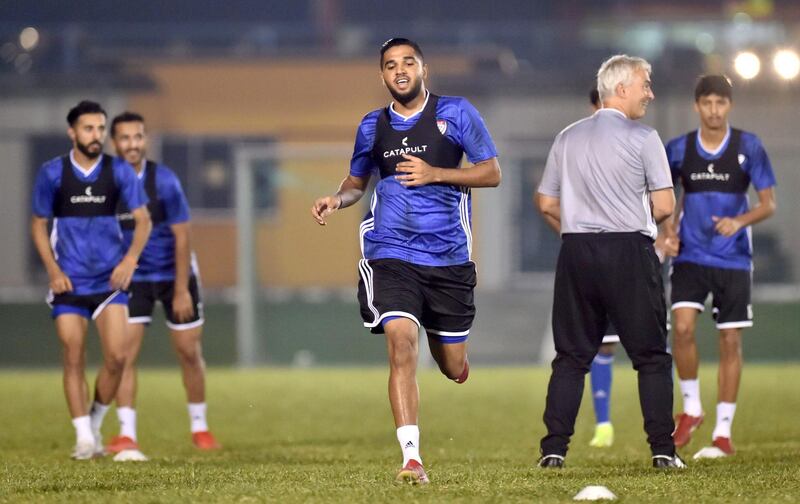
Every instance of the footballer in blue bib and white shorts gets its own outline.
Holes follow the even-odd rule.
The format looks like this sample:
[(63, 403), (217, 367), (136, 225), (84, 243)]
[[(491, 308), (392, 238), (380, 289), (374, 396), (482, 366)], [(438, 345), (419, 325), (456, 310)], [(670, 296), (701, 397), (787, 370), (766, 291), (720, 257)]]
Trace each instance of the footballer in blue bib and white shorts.
[[(711, 293), (713, 314), (720, 336), (719, 386), (715, 428), (712, 433), (712, 445), (697, 453), (696, 458), (732, 455), (735, 451), (731, 442), (731, 426), (735, 410), (742, 365), (741, 342), (742, 328), (753, 326), (751, 300), (752, 245), (751, 225), (768, 218), (775, 210), (775, 177), (765, 149), (756, 135), (729, 126), (727, 117), (732, 105), (732, 86), (726, 76), (707, 75), (700, 78), (695, 91), (695, 107), (701, 122), (700, 128), (670, 141), (666, 148), (673, 176), (683, 193), (678, 235), (671, 231), (674, 249), (671, 275), (674, 336), (673, 353), (681, 385), (684, 411), (677, 418), (674, 440), (677, 447), (686, 445), (705, 417), (700, 400), (698, 376), (699, 363), (695, 338), (696, 316), (705, 310), (706, 297)], [(760, 205), (750, 208), (747, 191), (752, 184), (758, 195)]]
[[(187, 396), (192, 442), (199, 449), (216, 449), (220, 446), (210, 431), (206, 420), (205, 373), (201, 345), (203, 314), (198, 267), (190, 246), (190, 210), (180, 182), (174, 172), (164, 165), (146, 159), (147, 140), (144, 117), (132, 112), (125, 112), (112, 119), (111, 134), (117, 153), (133, 166), (147, 193), (150, 201), (148, 205), (153, 224), (153, 230), (142, 254), (130, 288), (129, 329), (134, 343), (130, 346), (119, 392), (116, 396), (120, 433), (111, 440), (107, 447), (108, 451), (115, 453), (139, 449), (136, 428), (136, 359), (143, 340), (145, 328), (151, 321), (156, 302), (160, 302), (164, 309), (171, 338), (180, 363)], [(118, 208), (118, 216), (126, 241), (131, 238), (130, 222), (128, 209), (122, 205)]]

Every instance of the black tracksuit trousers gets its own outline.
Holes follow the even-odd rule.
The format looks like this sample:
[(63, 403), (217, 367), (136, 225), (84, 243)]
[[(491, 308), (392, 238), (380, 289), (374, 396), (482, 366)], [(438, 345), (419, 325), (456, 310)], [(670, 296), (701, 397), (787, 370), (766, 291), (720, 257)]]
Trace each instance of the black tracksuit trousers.
[(639, 233), (581, 233), (564, 235), (556, 269), (553, 312), (553, 331), (557, 356), (552, 363), (552, 373), (548, 388), (544, 418), (548, 433), (541, 441), (541, 454), (566, 455), (583, 393), (585, 376), (599, 348), (608, 322), (613, 323), (638, 375), (639, 398), (644, 419), (644, 427), (653, 455), (674, 455), (672, 435), (674, 425), (672, 414), (673, 404), (672, 359), (667, 349), (666, 310), (660, 264), (650, 238)]

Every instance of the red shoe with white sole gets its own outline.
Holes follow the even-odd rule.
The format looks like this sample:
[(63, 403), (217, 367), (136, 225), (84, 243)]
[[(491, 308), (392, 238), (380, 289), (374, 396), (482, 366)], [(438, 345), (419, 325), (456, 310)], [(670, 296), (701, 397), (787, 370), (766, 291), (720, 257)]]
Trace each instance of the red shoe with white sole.
[(702, 414), (697, 417), (692, 416), (685, 413), (677, 414), (675, 421), (676, 425), (673, 435), (674, 443), (676, 447), (682, 447), (686, 445), (690, 442), (692, 433), (701, 425), (704, 419), (704, 415)]
[(218, 443), (213, 435), (210, 431), (200, 431), (192, 434), (192, 441), (195, 447), (201, 450), (217, 450), (223, 447)]
[(417, 460), (411, 459), (399, 472), (396, 478), (396, 482), (401, 483), (407, 483), (412, 485), (423, 484), (428, 484), (429, 480), (421, 463)]
[(131, 438), (127, 436), (118, 435), (114, 436), (106, 447), (107, 452), (115, 454), (125, 450), (139, 450), (139, 446), (137, 442)]
[(693, 457), (695, 460), (702, 459), (713, 459), (724, 458), (733, 455), (735, 451), (730, 439), (726, 437), (715, 437), (712, 442), (712, 446), (705, 447), (698, 451)]
[(735, 449), (732, 444), (731, 439), (726, 437), (715, 437), (712, 442), (712, 446), (716, 447), (727, 455), (731, 455), (735, 454)]

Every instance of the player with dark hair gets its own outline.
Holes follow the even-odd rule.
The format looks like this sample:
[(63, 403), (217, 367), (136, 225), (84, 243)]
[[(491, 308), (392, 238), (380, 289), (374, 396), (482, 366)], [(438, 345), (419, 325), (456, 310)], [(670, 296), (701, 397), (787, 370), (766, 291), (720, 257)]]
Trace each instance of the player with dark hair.
[[(131, 339), (121, 384), (116, 395), (120, 434), (112, 439), (107, 448), (111, 452), (133, 451), (134, 458), (139, 450), (136, 431), (136, 412), (134, 408), (136, 393), (136, 361), (144, 336), (145, 328), (152, 320), (152, 313), (156, 302), (160, 301), (164, 308), (171, 337), (181, 367), (187, 395), (192, 441), (197, 448), (208, 450), (220, 447), (208, 427), (206, 417), (204, 361), (201, 346), (203, 316), (198, 268), (191, 251), (189, 207), (178, 178), (168, 167), (146, 159), (147, 141), (144, 118), (137, 113), (125, 112), (112, 119), (111, 135), (117, 154), (133, 166), (137, 176), (143, 183), (149, 199), (148, 207), (153, 221), (153, 231), (140, 257), (139, 266), (134, 273), (130, 291), (128, 329)], [(132, 221), (126, 207), (121, 205), (118, 214), (126, 241), (132, 238)]]
[(602, 108), (602, 103), (600, 99), (599, 93), (596, 87), (594, 87), (590, 90), (589, 97), (590, 103), (594, 112)]
[[(495, 146), (478, 111), (463, 97), (435, 96), (425, 86), (428, 69), (419, 46), (406, 38), (393, 38), (382, 45), (380, 63), (382, 80), (394, 100), (389, 106), (366, 114), (358, 129), (349, 173), (335, 194), (317, 199), (310, 212), (321, 226), (334, 211), (353, 205), (362, 198), (372, 174), (380, 177), (360, 230), (363, 258), (359, 263), (359, 298), (364, 325), (374, 333), (385, 333), (390, 368), (389, 396), (404, 464), (396, 479), (413, 483), (428, 483), (419, 450), (418, 404), (419, 394), (416, 379), (419, 330), (425, 327), (431, 352), (443, 375), (461, 384), (468, 378), (467, 340), (475, 313), (473, 294), (477, 274), (472, 260), (471, 187), (497, 187), (501, 177)], [(464, 153), (474, 166), (460, 168)]]
[[(673, 175), (683, 192), (683, 210), (680, 215), (678, 237), (671, 225), (673, 264), (671, 276), (672, 290), (671, 296), (674, 330), (673, 353), (683, 397), (683, 413), (678, 415), (674, 438), (676, 446), (688, 445), (692, 433), (703, 421), (698, 374), (699, 362), (695, 338), (696, 316), (705, 309), (706, 298), (712, 294), (712, 313), (719, 331), (720, 354), (716, 424), (712, 436), (712, 445), (696, 453), (695, 458), (728, 456), (735, 452), (731, 439), (731, 426), (735, 411), (742, 366), (741, 336), (742, 328), (752, 326), (751, 286), (752, 258), (751, 226), (771, 216), (776, 208), (774, 188), (776, 181), (767, 153), (757, 135), (729, 126), (728, 115), (732, 107), (732, 84), (724, 75), (705, 75), (700, 78), (695, 89), (695, 108), (700, 120), (700, 128), (667, 143), (667, 152)], [(750, 208), (747, 194), (750, 184), (757, 190), (760, 205)]]
[[(72, 456), (76, 460), (85, 460), (103, 452), (100, 426), (120, 383), (125, 360), (128, 287), (151, 228), (146, 195), (131, 166), (123, 160), (102, 154), (106, 133), (106, 113), (98, 103), (82, 100), (67, 116), (68, 134), (74, 146), (69, 154), (46, 162), (40, 169), (34, 184), (31, 227), (32, 240), (48, 272), (50, 291), (48, 298), (58, 335), (63, 347), (63, 385), (77, 440)], [(96, 379), (94, 401), (90, 409), (87, 403), (88, 387), (85, 376), (85, 342), (89, 319), (96, 321), (103, 353), (103, 363)], [(132, 239), (128, 245), (123, 241), (116, 215), (119, 200), (131, 208), (134, 227)], [(48, 239), (47, 227), (52, 218), (52, 231)]]

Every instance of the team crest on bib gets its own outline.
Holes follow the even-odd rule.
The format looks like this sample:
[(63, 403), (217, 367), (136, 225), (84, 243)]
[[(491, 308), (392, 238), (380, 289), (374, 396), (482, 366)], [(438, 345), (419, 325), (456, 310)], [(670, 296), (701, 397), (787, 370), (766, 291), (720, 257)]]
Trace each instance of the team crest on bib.
[(439, 130), (442, 135), (444, 135), (447, 129), (447, 122), (444, 120), (437, 120), (436, 122), (438, 130)]

